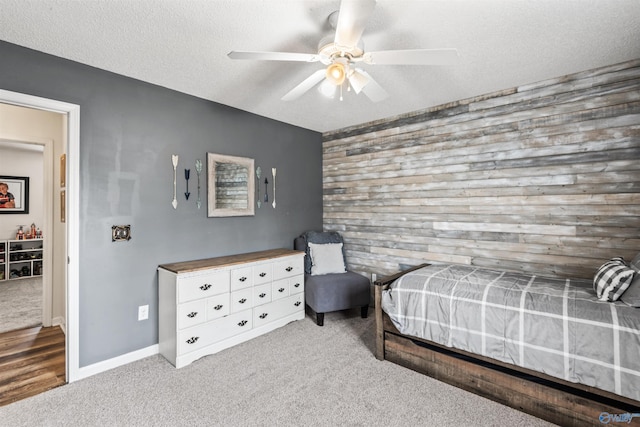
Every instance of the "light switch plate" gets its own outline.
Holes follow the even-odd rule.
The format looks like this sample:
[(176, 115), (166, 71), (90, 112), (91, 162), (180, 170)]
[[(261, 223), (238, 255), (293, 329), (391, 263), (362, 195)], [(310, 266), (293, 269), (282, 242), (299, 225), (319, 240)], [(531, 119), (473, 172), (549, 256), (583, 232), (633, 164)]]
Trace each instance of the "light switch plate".
[(130, 225), (112, 225), (112, 242), (121, 241), (127, 241), (131, 239), (131, 234)]

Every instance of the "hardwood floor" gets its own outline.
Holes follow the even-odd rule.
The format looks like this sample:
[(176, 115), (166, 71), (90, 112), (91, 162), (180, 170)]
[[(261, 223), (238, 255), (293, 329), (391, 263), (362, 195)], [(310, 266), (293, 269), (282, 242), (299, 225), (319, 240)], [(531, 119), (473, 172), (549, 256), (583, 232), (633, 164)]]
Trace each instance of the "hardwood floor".
[(0, 334), (0, 406), (5, 405), (38, 394), (66, 383), (65, 378), (65, 336), (59, 326), (46, 328), (39, 326), (26, 329), (8, 332)]

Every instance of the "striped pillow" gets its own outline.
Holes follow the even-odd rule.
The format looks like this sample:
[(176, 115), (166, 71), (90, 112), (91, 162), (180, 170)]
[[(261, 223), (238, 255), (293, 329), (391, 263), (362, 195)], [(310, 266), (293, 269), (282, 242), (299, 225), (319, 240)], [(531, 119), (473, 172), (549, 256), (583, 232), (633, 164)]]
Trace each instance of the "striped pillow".
[(599, 299), (603, 301), (617, 301), (631, 283), (634, 275), (635, 271), (627, 266), (623, 258), (617, 257), (604, 263), (597, 271), (594, 278), (594, 289)]

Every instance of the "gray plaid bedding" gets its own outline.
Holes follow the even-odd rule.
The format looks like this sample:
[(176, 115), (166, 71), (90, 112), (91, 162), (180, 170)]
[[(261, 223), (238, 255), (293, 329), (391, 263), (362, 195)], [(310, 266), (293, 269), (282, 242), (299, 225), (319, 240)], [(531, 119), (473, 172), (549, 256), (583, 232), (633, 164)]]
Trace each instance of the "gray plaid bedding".
[(402, 334), (418, 337), (544, 373), (568, 381), (591, 386), (640, 401), (640, 310), (618, 302), (604, 302), (597, 299), (590, 280), (553, 278), (460, 265), (431, 265), (402, 276), (382, 295), (382, 307)]

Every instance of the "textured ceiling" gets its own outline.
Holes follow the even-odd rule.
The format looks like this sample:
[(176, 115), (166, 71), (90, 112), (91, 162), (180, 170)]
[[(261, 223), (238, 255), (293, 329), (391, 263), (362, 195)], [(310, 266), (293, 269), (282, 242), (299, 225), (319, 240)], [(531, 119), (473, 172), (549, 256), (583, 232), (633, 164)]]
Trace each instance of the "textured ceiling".
[(327, 22), (328, 14), (340, 8), (337, 0), (0, 0), (0, 39), (261, 115), (312, 130), (329, 131), (482, 94), (619, 62), (640, 58), (640, 5), (638, 0), (412, 0), (379, 0), (363, 35), (365, 50), (433, 48), (457, 48), (460, 56), (459, 64), (447, 66), (409, 66), (371, 65), (363, 67), (391, 94), (386, 100), (374, 104), (361, 94), (346, 93), (343, 101), (328, 99), (313, 89), (295, 101), (285, 102), (279, 98), (323, 65), (316, 63), (230, 60), (226, 55), (231, 50), (281, 51), (315, 53), (319, 39), (330, 32)]

